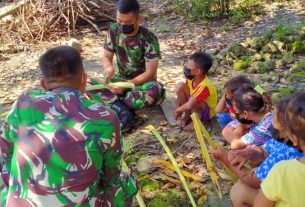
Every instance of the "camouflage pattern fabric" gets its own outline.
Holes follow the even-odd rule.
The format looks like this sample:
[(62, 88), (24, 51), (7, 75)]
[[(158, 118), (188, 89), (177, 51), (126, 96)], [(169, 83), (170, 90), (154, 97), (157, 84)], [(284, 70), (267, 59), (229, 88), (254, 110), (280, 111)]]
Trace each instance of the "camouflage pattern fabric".
[(104, 45), (104, 49), (116, 54), (116, 63), (119, 70), (119, 75), (123, 78), (127, 79), (131, 79), (144, 72), (145, 70), (145, 62), (157, 61), (161, 59), (159, 45), (157, 37), (149, 30), (141, 26), (139, 27), (139, 31), (134, 37), (129, 37), (124, 34), (119, 32), (117, 23), (111, 23)]
[(42, 206), (47, 207), (71, 206), (88, 207), (92, 206), (113, 207), (129, 206), (137, 190), (134, 179), (119, 169), (122, 156), (122, 138), (120, 130), (119, 120), (114, 112), (97, 103), (88, 100), (75, 89), (67, 88), (59, 88), (48, 92), (27, 92), (21, 95), (13, 106), (5, 121), (0, 133), (0, 145), (1, 151), (0, 162), (2, 183), (1, 190), (1, 206), (20, 207)]
[[(110, 108), (111, 106), (115, 101), (120, 99), (120, 100), (124, 101), (127, 106), (131, 109), (137, 110), (145, 106), (148, 106), (153, 104), (161, 98), (163, 88), (161, 84), (156, 81), (152, 81), (145, 83), (142, 85), (138, 86), (122, 95), (119, 96), (113, 93), (109, 90), (99, 90), (91, 91), (88, 93), (89, 97), (99, 103), (103, 103), (106, 107)], [(88, 81), (90, 85), (94, 85), (102, 83), (103, 78), (93, 78)], [(114, 77), (111, 81), (115, 82), (116, 81), (120, 79), (118, 77)]]

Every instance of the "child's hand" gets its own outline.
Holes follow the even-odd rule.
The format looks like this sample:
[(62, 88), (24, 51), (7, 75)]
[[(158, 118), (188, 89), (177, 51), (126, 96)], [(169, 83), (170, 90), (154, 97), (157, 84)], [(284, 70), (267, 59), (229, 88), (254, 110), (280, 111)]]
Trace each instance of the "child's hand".
[(177, 120), (179, 116), (180, 116), (183, 111), (180, 110), (179, 107), (174, 111), (173, 115), (175, 119), (176, 120)]
[(212, 150), (211, 151), (212, 156), (216, 159), (222, 161), (227, 154), (227, 153), (224, 148), (220, 145), (218, 145), (217, 144), (216, 149)]

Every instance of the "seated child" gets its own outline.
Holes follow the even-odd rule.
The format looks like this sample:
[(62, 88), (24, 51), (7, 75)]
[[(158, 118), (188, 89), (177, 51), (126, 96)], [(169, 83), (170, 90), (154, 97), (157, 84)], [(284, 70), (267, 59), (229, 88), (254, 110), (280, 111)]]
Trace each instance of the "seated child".
[(218, 121), (222, 127), (223, 128), (222, 133), (223, 137), (230, 143), (232, 139), (236, 137), (236, 136), (241, 137), (244, 133), (245, 135), (246, 131), (245, 127), (236, 120), (234, 116), (234, 111), (232, 103), (233, 93), (240, 87), (246, 85), (253, 87), (255, 85), (253, 81), (248, 77), (244, 75), (240, 75), (235, 77), (234, 77), (225, 83), (224, 88), (224, 93), (222, 97), (218, 103), (216, 107), (216, 116)]
[(244, 75), (240, 75), (232, 78), (224, 84), (224, 92), (221, 98), (217, 104), (215, 111), (216, 111), (216, 116), (219, 123), (222, 127), (223, 128), (235, 118), (231, 116), (234, 116), (234, 111), (232, 103), (233, 94), (240, 86), (244, 85), (248, 85), (252, 87), (256, 86), (255, 85), (253, 81), (252, 81), (250, 77)]
[(186, 126), (190, 120), (190, 113), (196, 112), (202, 121), (207, 121), (215, 116), (215, 109), (217, 102), (217, 92), (215, 87), (208, 78), (207, 74), (212, 65), (212, 59), (210, 55), (206, 53), (202, 52), (196, 52), (188, 58), (186, 65), (184, 67), (184, 74), (186, 78), (186, 83), (181, 82), (177, 84), (177, 107), (174, 113), (175, 120), (179, 120), (179, 124), (182, 128)]
[[(271, 130), (273, 139), (269, 140), (266, 144), (259, 146), (253, 146), (240, 150), (233, 150), (229, 151), (227, 157), (224, 150), (219, 150), (212, 153), (217, 152), (218, 156), (216, 158), (220, 159), (228, 165), (236, 174), (239, 179), (239, 181), (232, 186), (230, 197), (234, 206), (241, 206), (241, 204), (245, 205), (252, 206), (256, 195), (257, 195), (259, 186), (262, 181), (264, 181), (273, 166), (280, 161), (303, 157), (303, 154), (299, 152), (300, 151), (287, 143), (287, 132), (285, 129), (285, 109), (290, 99), (289, 97), (282, 99), (277, 103), (273, 112), (272, 130)], [(258, 167), (254, 169), (243, 166), (245, 163), (249, 163), (253, 167)]]
[(241, 136), (236, 136), (232, 138), (223, 137), (231, 144), (231, 149), (241, 149), (247, 146), (252, 145), (261, 145), (265, 143), (272, 138), (271, 132), (272, 120), (272, 115), (269, 110), (268, 110), (261, 94), (260, 94), (253, 88), (249, 86), (242, 86), (234, 92), (233, 97), (233, 106), (236, 119), (242, 124), (245, 130), (249, 129), (249, 132)]
[[(254, 207), (267, 207), (271, 206), (280, 207), (286, 207), (290, 206), (297, 207), (302, 207), (305, 203), (304, 189), (305, 183), (305, 157), (300, 158), (282, 161), (276, 164), (271, 170), (261, 185), (261, 190), (256, 197), (254, 203)], [(287, 106), (285, 111), (286, 129), (288, 132), (288, 137), (295, 147), (304, 153), (305, 151), (305, 92), (301, 92), (294, 96)]]

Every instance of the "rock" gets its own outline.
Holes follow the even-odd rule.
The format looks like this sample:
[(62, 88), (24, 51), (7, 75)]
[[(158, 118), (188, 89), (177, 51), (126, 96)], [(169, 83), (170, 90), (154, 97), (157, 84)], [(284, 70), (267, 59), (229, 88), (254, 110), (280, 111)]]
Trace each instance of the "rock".
[(224, 67), (217, 67), (215, 71), (216, 74), (221, 75), (222, 75), (227, 72), (227, 69)]
[(267, 44), (262, 48), (262, 52), (267, 53), (275, 53), (279, 51), (279, 50), (275, 44), (273, 43), (269, 43)]
[(147, 173), (152, 171), (152, 170), (156, 168), (153, 164), (152, 165), (153, 160), (160, 159), (160, 157), (152, 156), (148, 156), (144, 157), (141, 157), (138, 161), (136, 168), (136, 169), (138, 172)]
[(279, 51), (283, 51), (283, 49), (285, 45), (283, 42), (278, 41), (274, 41), (272, 42), (275, 46), (276, 44), (276, 46)]
[(233, 63), (233, 67), (235, 70), (239, 70), (246, 69), (248, 66), (249, 68), (249, 62), (248, 62), (244, 60), (238, 60)]
[(285, 78), (281, 78), (280, 81), (280, 83), (285, 84), (287, 84), (287, 82)]
[(74, 38), (71, 38), (71, 39), (67, 41), (65, 45), (72, 47), (78, 51), (80, 54), (82, 51), (82, 47), (78, 40)]
[(251, 57), (252, 62), (253, 61), (259, 61), (263, 59), (263, 55), (259, 53), (257, 53), (255, 54)]
[(211, 49), (204, 51), (212, 55), (214, 55), (218, 53), (219, 51), (216, 47), (215, 49)]
[(263, 47), (263, 39), (258, 37), (249, 38), (248, 36), (245, 41), (246, 45), (249, 45), (252, 49), (259, 50)]
[(275, 63), (272, 61), (266, 61), (264, 62), (258, 62), (256, 66), (256, 68), (258, 73), (265, 73), (275, 68)]
[(229, 48), (229, 52), (231, 52), (234, 56), (238, 57), (242, 55), (246, 52), (246, 48), (241, 44), (240, 43), (236, 43), (234, 44)]
[(303, 41), (299, 40), (295, 41), (292, 45), (292, 49), (293, 53), (305, 53), (305, 43)]
[(271, 55), (272, 54), (267, 53), (263, 54), (263, 59), (266, 61), (270, 61), (271, 59)]
[(290, 70), (292, 73), (297, 72), (303, 70), (305, 70), (305, 59), (301, 60), (300, 60), (294, 63), (290, 69)]
[(284, 65), (290, 64), (294, 61), (294, 57), (292, 52), (287, 52), (285, 51), (281, 54), (283, 54), (283, 58), (281, 59), (281, 63)]

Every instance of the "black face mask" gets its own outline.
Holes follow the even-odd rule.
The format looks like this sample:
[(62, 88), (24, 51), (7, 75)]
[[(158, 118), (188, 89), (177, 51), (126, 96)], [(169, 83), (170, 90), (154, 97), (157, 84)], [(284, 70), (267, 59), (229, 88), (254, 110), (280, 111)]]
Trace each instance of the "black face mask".
[(184, 75), (187, 79), (191, 80), (195, 77), (192, 75), (191, 74), (191, 69), (190, 69), (185, 66), (184, 67), (183, 72), (184, 70)]
[(134, 24), (128, 25), (130, 24), (126, 25), (128, 24), (122, 24), (118, 23), (118, 27), (119, 31), (120, 32), (124, 34), (130, 34), (134, 32)]
[(254, 121), (250, 120), (244, 118), (241, 118), (239, 117), (239, 113), (236, 113), (235, 111), (235, 116), (238, 121), (242, 124), (247, 125), (253, 124), (253, 122)]

